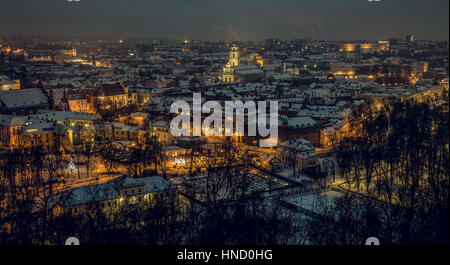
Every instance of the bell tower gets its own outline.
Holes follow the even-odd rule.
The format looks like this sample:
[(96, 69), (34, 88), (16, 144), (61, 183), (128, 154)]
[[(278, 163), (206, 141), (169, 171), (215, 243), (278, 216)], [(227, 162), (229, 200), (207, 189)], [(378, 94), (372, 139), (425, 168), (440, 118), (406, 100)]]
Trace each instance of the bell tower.
[(229, 63), (231, 67), (238, 66), (240, 61), (240, 57), (238, 47), (237, 48), (236, 44), (233, 44), (230, 51), (229, 56)]

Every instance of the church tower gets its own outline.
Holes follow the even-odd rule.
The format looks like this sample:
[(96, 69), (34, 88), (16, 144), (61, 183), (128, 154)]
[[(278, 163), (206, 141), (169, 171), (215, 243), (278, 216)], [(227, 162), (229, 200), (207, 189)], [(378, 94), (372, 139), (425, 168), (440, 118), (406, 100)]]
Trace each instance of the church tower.
[(225, 67), (223, 69), (222, 82), (225, 83), (232, 83), (236, 81), (236, 76), (234, 71), (234, 67), (239, 66), (240, 58), (238, 47), (234, 44), (233, 44), (229, 53), (229, 60)]
[(233, 44), (230, 51), (229, 56), (229, 62), (231, 66), (231, 67), (238, 66), (240, 61), (240, 57), (238, 47), (237, 48), (236, 44)]

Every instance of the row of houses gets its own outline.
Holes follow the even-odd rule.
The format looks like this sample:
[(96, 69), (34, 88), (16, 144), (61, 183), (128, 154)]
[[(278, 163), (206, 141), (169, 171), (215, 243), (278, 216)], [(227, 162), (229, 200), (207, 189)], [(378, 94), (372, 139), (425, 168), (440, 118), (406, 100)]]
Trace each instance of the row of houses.
[(105, 183), (93, 185), (89, 185), (75, 188), (61, 193), (54, 197), (52, 201), (52, 209), (56, 215), (65, 214), (70, 214), (73, 216), (82, 215), (87, 212), (98, 211), (108, 214), (116, 212), (124, 206), (137, 205), (141, 205), (145, 204), (150, 205), (154, 204), (158, 202), (173, 201), (180, 199), (178, 192), (177, 186), (171, 182), (159, 176), (150, 176), (139, 178), (133, 178), (126, 176), (122, 176)]

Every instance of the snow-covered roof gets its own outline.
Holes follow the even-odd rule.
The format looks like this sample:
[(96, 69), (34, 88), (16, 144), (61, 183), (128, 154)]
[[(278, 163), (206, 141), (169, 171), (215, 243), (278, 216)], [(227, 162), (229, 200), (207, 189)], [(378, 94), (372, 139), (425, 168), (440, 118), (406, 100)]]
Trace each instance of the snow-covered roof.
[(0, 114), (0, 125), (3, 126), (20, 126), (24, 124), (28, 118), (28, 116), (18, 116), (10, 115)]
[(297, 139), (293, 139), (283, 142), (280, 146), (281, 149), (293, 149), (301, 152), (315, 150), (314, 146), (307, 140), (303, 138), (299, 138)]
[(300, 128), (311, 127), (316, 125), (317, 123), (315, 120), (310, 117), (290, 117), (292, 118), (287, 118), (287, 122), (289, 127)]
[(61, 121), (69, 119), (77, 120), (81, 120), (92, 121), (96, 119), (97, 115), (97, 114), (86, 113), (78, 112), (63, 111), (51, 110), (38, 110), (36, 115), (32, 116), (34, 117), (45, 120), (52, 121)]
[(120, 197), (120, 190), (132, 186), (145, 186), (145, 193), (150, 193), (159, 192), (170, 189), (174, 189), (177, 187), (172, 183), (159, 176), (155, 176), (140, 178), (134, 178), (123, 176), (102, 184), (92, 185), (79, 187), (58, 196), (57, 201), (58, 199), (60, 206), (67, 207), (115, 199)]
[(23, 108), (30, 107), (34, 107), (43, 105), (48, 104), (48, 99), (41, 89), (37, 88), (31, 88), (29, 89), (10, 90), (4, 91), (0, 91), (0, 101), (6, 108), (11, 109)]

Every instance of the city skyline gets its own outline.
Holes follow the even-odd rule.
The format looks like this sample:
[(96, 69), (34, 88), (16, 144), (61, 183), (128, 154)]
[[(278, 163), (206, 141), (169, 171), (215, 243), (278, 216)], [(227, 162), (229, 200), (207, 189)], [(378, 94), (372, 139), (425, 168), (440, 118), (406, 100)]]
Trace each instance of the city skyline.
[(448, 13), (448, 1), (435, 0), (431, 1), (387, 1), (371, 2), (363, 0), (351, 0), (344, 2), (324, 0), (315, 2), (311, 1), (300, 1), (296, 2), (284, 0), (275, 2), (266, 0), (260, 1), (213, 1), (195, 0), (189, 1), (171, 0), (172, 6), (161, 0), (139, 1), (106, 1), (101, 0), (70, 2), (63, 0), (45, 0), (39, 1), (19, 0), (20, 4), (15, 1), (4, 1), (0, 14), (0, 34), (7, 35), (14, 34), (65, 37), (116, 38), (169, 39), (193, 39), (211, 41), (221, 40), (234, 41), (263, 40), (267, 38), (278, 38), (283, 39), (306, 38), (314, 40), (379, 40), (402, 36), (413, 32), (416, 39), (449, 40)]
[[(331, 1), (209, 0), (2, 0), (0, 7), (0, 245), (133, 245), (158, 246), (155, 257), (181, 262), (269, 261), (283, 256), (275, 246), (288, 246), (298, 261), (298, 251), (291, 246), (354, 245), (449, 245), (449, 76), (448, 1), (364, 0)], [(211, 246), (222, 248), (220, 256)], [(168, 246), (166, 255), (160, 246)]]

